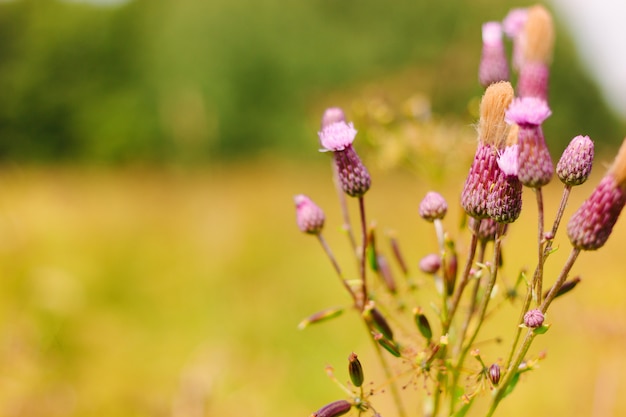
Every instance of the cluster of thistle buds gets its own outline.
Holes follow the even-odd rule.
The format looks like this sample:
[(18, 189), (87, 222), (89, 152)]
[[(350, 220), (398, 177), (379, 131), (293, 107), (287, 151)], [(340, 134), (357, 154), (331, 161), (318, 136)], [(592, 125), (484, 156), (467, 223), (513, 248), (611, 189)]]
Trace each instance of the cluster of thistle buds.
[[(399, 285), (390, 263), (376, 238), (376, 227), (366, 222), (365, 196), (372, 184), (370, 174), (353, 145), (358, 132), (339, 107), (325, 110), (318, 135), (321, 151), (332, 155), (332, 171), (339, 198), (343, 224), (358, 263), (358, 279), (348, 279), (323, 236), (324, 211), (305, 195), (295, 196), (297, 225), (301, 231), (317, 237), (342, 285), (351, 297), (353, 308), (365, 325), (389, 381), (396, 380), (398, 373), (424, 377), (431, 385), (423, 399), (425, 416), (465, 415), (483, 390), (491, 393), (488, 415), (492, 415), (502, 399), (514, 389), (522, 373), (532, 370), (535, 363), (544, 357), (528, 358), (527, 353), (535, 338), (548, 330), (547, 311), (554, 299), (572, 290), (580, 281), (580, 277), (568, 278), (581, 251), (596, 250), (605, 245), (626, 202), (626, 139), (605, 176), (567, 223), (567, 235), (571, 244), (570, 254), (557, 277), (546, 277), (544, 290), (544, 264), (554, 251), (553, 246), (571, 190), (589, 179), (594, 157), (594, 144), (588, 136), (575, 136), (554, 166), (541, 125), (553, 114), (548, 102), (549, 69), (554, 41), (554, 29), (551, 14), (542, 5), (512, 10), (501, 22), (486, 22), (482, 29), (483, 45), (478, 79), (485, 89), (480, 105), (480, 116), (477, 127), (477, 148), (458, 201), (468, 218), (469, 240), (463, 263), (459, 266), (460, 255), (444, 224), (449, 205), (441, 194), (431, 191), (421, 200), (417, 211), (420, 217), (433, 225), (438, 251), (424, 256), (418, 263), (420, 273), (431, 277), (438, 300), (420, 300), (420, 288), (415, 284), (395, 233), (387, 236), (392, 258), (406, 280)], [(503, 235), (513, 233), (522, 209), (523, 189), (529, 189), (536, 197), (538, 231), (536, 241), (530, 245), (537, 258), (533, 274), (521, 273), (513, 288), (508, 288), (502, 302), (519, 297), (523, 300), (520, 314), (511, 320), (511, 345), (501, 356), (485, 362), (475, 345), (482, 325), (501, 304), (492, 302), (498, 274), (502, 270)], [(319, 417), (336, 417), (354, 410), (379, 416), (372, 403), (375, 390), (364, 390), (364, 372), (356, 354), (352, 353), (347, 363), (351, 384), (344, 385), (330, 372), (331, 377), (343, 388), (348, 398), (332, 402), (311, 415)], [(562, 197), (551, 227), (546, 230), (543, 190), (555, 174), (563, 184)], [(413, 336), (396, 336), (392, 325), (403, 321), (400, 317), (389, 320), (391, 314), (401, 314), (411, 310), (410, 318), (415, 328)], [(299, 328), (336, 317), (343, 312), (343, 308), (331, 308), (314, 314), (301, 322)], [(346, 196), (358, 200), (360, 240), (352, 228)], [(406, 416), (399, 388), (392, 382), (388, 385), (399, 417)], [(396, 307), (408, 303), (399, 289), (405, 289), (421, 302), (410, 310)], [(474, 369), (474, 384), (464, 385), (466, 369)], [(512, 58), (506, 57), (505, 36), (512, 42)], [(400, 371), (389, 364), (395, 357), (401, 359), (398, 365), (408, 369)], [(367, 273), (374, 273), (380, 280), (369, 278)]]

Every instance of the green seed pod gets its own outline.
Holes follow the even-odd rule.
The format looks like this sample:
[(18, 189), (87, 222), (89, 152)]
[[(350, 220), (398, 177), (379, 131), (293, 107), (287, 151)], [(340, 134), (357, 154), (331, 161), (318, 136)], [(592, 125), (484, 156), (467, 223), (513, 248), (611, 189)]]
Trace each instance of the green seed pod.
[(319, 323), (339, 316), (343, 313), (344, 309), (340, 307), (333, 307), (317, 312), (306, 318), (301, 321), (298, 325), (298, 329), (302, 330), (307, 327), (311, 324)]
[(375, 333), (374, 338), (383, 348), (396, 357), (401, 357), (401, 353), (397, 344), (393, 341), (386, 338), (380, 333)]
[(352, 404), (346, 400), (338, 400), (333, 402), (326, 405), (310, 416), (311, 417), (337, 417), (345, 414), (349, 412), (352, 406)]
[(414, 319), (419, 331), (426, 340), (430, 341), (432, 338), (432, 330), (427, 317), (423, 314), (422, 309), (418, 307), (414, 309)]
[(355, 387), (359, 387), (362, 386), (364, 379), (364, 375), (363, 371), (362, 366), (356, 354), (352, 352), (349, 357), (349, 375), (352, 382)]
[(377, 330), (381, 333), (388, 339), (393, 340), (393, 333), (387, 321), (379, 310), (375, 307), (373, 302), (370, 302), (363, 311), (363, 316), (367, 322), (373, 329), (371, 330)]

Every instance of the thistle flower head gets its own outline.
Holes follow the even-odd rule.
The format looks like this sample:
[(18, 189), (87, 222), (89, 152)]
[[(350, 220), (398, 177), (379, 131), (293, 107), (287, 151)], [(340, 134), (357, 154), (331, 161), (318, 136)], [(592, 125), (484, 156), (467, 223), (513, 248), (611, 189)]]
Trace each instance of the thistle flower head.
[(294, 197), (294, 201), (296, 206), (296, 220), (299, 228), (302, 232), (310, 234), (319, 234), (322, 230), (324, 225), (325, 217), (324, 213), (321, 208), (317, 205), (305, 195), (299, 194)]
[(544, 100), (533, 97), (524, 97), (513, 101), (506, 113), (506, 118), (509, 123), (516, 123), (518, 127), (519, 167), (517, 176), (523, 185), (536, 188), (547, 184), (551, 180), (554, 169), (550, 154), (546, 144), (541, 125), (546, 118), (550, 116), (551, 112)]
[(544, 316), (540, 309), (533, 309), (525, 313), (524, 318), (524, 323), (527, 327), (532, 328), (536, 328), (542, 326), (544, 320)]
[(522, 185), (517, 176), (505, 174), (503, 170), (498, 170), (498, 174), (487, 197), (486, 206), (486, 212), (489, 217), (499, 223), (511, 223), (518, 219), (521, 212), (522, 204)]
[(534, 97), (524, 97), (515, 99), (507, 110), (505, 118), (508, 123), (515, 123), (521, 127), (529, 125), (539, 126), (551, 115), (551, 111), (547, 104), (544, 100)]
[(346, 120), (345, 115), (342, 109), (338, 107), (331, 107), (326, 109), (323, 115), (321, 122), (321, 129), (323, 130), (325, 127), (338, 122), (345, 122)]
[(329, 151), (341, 151), (351, 146), (357, 133), (352, 123), (347, 123), (344, 121), (338, 121), (336, 122), (325, 125), (320, 132), (318, 132), (320, 143), (323, 149), (321, 149), (322, 152)]
[(512, 39), (516, 37), (523, 29), (525, 24), (528, 17), (528, 9), (524, 8), (515, 8), (510, 10), (506, 17), (503, 19), (502, 24), (503, 30), (507, 37)]
[(591, 171), (594, 155), (594, 144), (588, 136), (579, 136), (573, 138), (563, 153), (556, 167), (556, 172), (560, 180), (567, 185), (572, 186), (579, 185), (585, 182), (589, 176)]
[(440, 269), (441, 265), (441, 256), (433, 253), (425, 256), (420, 260), (419, 265), (419, 269), (423, 272), (429, 274), (434, 274)]
[(503, 42), (502, 41), (502, 28), (500, 22), (488, 22), (482, 25), (482, 36), (483, 44), (479, 69), (479, 80), (482, 86), (486, 87), (493, 83), (500, 81), (505, 81), (509, 79), (509, 69)]
[(624, 140), (613, 164), (605, 176), (594, 190), (590, 196), (573, 215), (567, 225), (567, 230), (570, 241), (575, 248), (586, 250), (595, 250), (601, 247), (606, 243), (619, 216), (626, 202), (626, 140)]
[(447, 211), (448, 207), (446, 200), (438, 193), (433, 191), (429, 191), (419, 205), (419, 212), (420, 216), (426, 220), (431, 222), (437, 219), (443, 219)]
[(344, 150), (333, 152), (333, 156), (336, 167), (340, 185), (345, 193), (352, 197), (361, 197), (368, 191), (371, 185), (371, 178), (369, 172), (352, 146), (348, 145)]
[(480, 220), (474, 218), (470, 218), (468, 224), (470, 230), (474, 231), (476, 222), (480, 222), (480, 224), (476, 236), (479, 240), (484, 242), (491, 241), (495, 240), (495, 237), (497, 224), (493, 218), (487, 218)]

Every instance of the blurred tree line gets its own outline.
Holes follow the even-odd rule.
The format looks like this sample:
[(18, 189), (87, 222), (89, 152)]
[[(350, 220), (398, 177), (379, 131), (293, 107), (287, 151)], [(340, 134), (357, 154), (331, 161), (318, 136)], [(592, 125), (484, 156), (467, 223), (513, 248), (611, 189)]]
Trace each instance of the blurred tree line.
[[(467, 102), (482, 93), (477, 81), (481, 22), (502, 19), (510, 8), (528, 5), (528, 1), (464, 0), (445, 2), (398, 0), (389, 3), (376, 0), (312, 0), (293, 2), (282, 0), (133, 0), (114, 8), (51, 0), (14, 0), (0, 4), (0, 160), (165, 161), (190, 161), (253, 155), (270, 150), (299, 153), (305, 143), (310, 143), (322, 106), (335, 103), (316, 103), (323, 95), (359, 85), (410, 67), (416, 71), (416, 85), (431, 97), (434, 112), (468, 117)], [(601, 101), (598, 91), (579, 68), (571, 44), (561, 31), (558, 36), (551, 87), (551, 104), (554, 112), (545, 129), (561, 149), (576, 134), (590, 134), (595, 141), (621, 141), (624, 129)]]

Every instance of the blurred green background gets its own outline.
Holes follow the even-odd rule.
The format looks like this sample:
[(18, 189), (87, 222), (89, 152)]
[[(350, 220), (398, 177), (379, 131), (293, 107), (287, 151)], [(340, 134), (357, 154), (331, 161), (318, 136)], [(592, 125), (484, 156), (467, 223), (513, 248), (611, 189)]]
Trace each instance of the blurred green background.
[[(425, 279), (415, 268), (420, 257), (434, 250), (433, 231), (417, 218), (417, 206), (425, 192), (436, 186), (452, 205), (445, 225), (462, 243), (468, 235), (458, 229), (459, 210), (455, 203), (474, 149), (475, 108), (482, 91), (477, 82), (481, 22), (501, 19), (509, 9), (531, 3), (492, 0), (437, 2), (430, 1), (318, 0), (303, 1), (133, 0), (113, 7), (51, 0), (18, 0), (0, 2), (0, 273), (0, 416), (304, 416), (343, 394), (324, 375), (325, 364), (334, 365), (341, 380), (348, 353), (357, 351), (365, 364), (367, 379), (382, 379), (356, 316), (347, 313), (337, 321), (301, 332), (295, 327), (302, 318), (325, 307), (348, 304), (316, 242), (296, 231), (292, 195), (306, 192), (327, 211), (327, 238), (344, 265), (351, 264), (330, 177), (328, 159), (318, 153), (316, 134), (324, 107), (342, 105), (359, 130), (358, 145), (375, 179), (367, 198), (369, 214), (383, 229), (396, 229), (416, 279)], [(536, 350), (548, 349), (548, 358), (503, 405), (502, 415), (625, 415), (623, 351), (626, 336), (622, 250), (626, 241), (626, 225), (619, 223), (605, 250), (583, 255), (574, 272), (584, 277), (580, 289), (555, 305), (552, 330), (537, 343)], [(554, 159), (574, 135), (590, 134), (600, 149), (593, 178), (574, 193), (566, 219), (599, 180), (626, 128), (605, 106), (594, 84), (582, 70), (567, 34), (559, 30), (552, 73), (550, 100), (554, 115), (544, 125)], [(532, 198), (517, 227), (511, 229), (506, 274), (513, 278), (522, 266), (532, 265), (535, 250), (525, 250), (535, 230)], [(561, 190), (555, 182), (546, 191), (547, 218), (552, 218)], [(510, 339), (516, 315), (508, 311), (498, 335)], [(554, 276), (567, 251), (559, 251), (548, 273)], [(420, 393), (421, 386), (406, 390), (410, 405)], [(391, 416), (387, 396), (380, 395), (384, 415)]]

